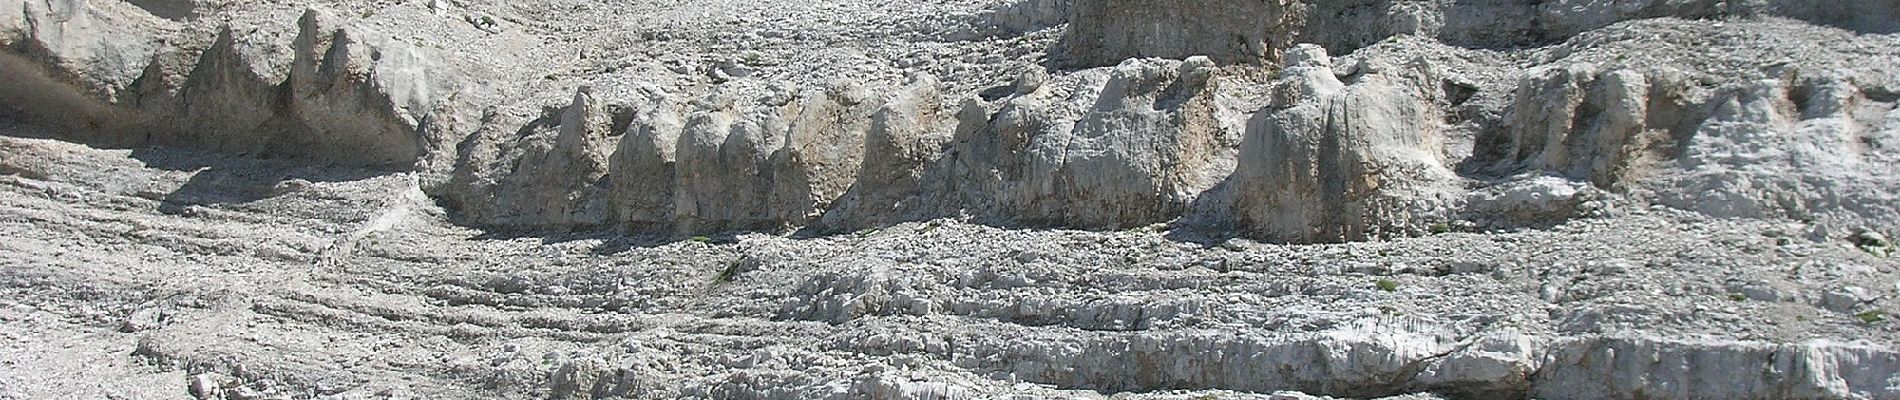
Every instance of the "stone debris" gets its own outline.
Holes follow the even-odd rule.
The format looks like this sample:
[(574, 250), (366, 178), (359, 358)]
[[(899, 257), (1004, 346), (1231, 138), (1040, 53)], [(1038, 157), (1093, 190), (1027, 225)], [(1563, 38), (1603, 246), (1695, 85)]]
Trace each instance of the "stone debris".
[(1898, 398), (1900, 261), (1889, 238), (1900, 214), (1900, 6), (1890, 0), (1390, 1), (1226, 0), (422, 1), (0, 0), (0, 321), (0, 397), (11, 398), (1033, 398), (1197, 399), (1464, 398), (1663, 399)]

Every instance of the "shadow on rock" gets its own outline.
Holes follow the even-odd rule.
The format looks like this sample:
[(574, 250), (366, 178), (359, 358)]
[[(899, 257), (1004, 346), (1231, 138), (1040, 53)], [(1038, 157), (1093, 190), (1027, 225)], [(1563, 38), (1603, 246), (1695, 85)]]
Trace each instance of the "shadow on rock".
[(362, 180), (397, 172), (397, 171), (340, 167), (272, 159), (254, 159), (238, 158), (194, 151), (166, 148), (141, 148), (133, 151), (131, 157), (146, 163), (149, 167), (172, 171), (193, 172), (192, 177), (182, 185), (161, 197), (158, 211), (165, 214), (185, 214), (192, 206), (225, 205), (238, 205), (280, 196), (301, 190), (316, 182), (338, 182)]

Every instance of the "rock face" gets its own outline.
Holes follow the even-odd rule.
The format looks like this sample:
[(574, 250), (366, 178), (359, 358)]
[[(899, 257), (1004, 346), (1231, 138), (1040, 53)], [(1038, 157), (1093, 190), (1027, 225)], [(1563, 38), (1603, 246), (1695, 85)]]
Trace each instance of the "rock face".
[(432, 96), (454, 79), (439, 79), (428, 74), (445, 72), (426, 51), (396, 42), (380, 41), (374, 33), (327, 26), (328, 17), (313, 9), (304, 15), (291, 50), (294, 60), (287, 66), (238, 40), (239, 34), (225, 27), (207, 45), (162, 42), (154, 33), (177, 28), (177, 22), (158, 18), (127, 2), (50, 1), (5, 2), (22, 8), (0, 19), (0, 39), (11, 51), (0, 55), (9, 72), (7, 82), (0, 85), (0, 101), (31, 120), (87, 132), (81, 139), (111, 145), (149, 143), (178, 144), (244, 154), (303, 157), (340, 163), (408, 168), (423, 155), (430, 127), (426, 122), (438, 103)]
[(1605, 70), (1592, 64), (1575, 64), (1529, 73), (1506, 117), (1516, 127), (1480, 145), (1480, 159), (1495, 161), (1494, 169), (1539, 171), (1593, 183), (1599, 187), (1648, 193), (1664, 204), (1725, 217), (1869, 220), (1892, 221), (1897, 215), (1884, 188), (1893, 187), (1893, 154), (1875, 143), (1887, 143), (1900, 127), (1893, 124), (1894, 103), (1882, 87), (1861, 88), (1844, 77), (1790, 71), (1780, 78), (1698, 89), (1681, 70)]
[[(559, 151), (566, 138), (570, 117), (545, 127), (546, 145), (498, 144), (489, 161), (465, 160), (465, 164), (512, 165), (514, 172), (490, 184), (484, 168), (462, 168), (454, 190), (447, 193), (472, 219), (500, 225), (578, 228), (616, 226), (641, 231), (715, 232), (737, 230), (778, 230), (809, 226), (822, 231), (857, 230), (905, 220), (967, 213), (1005, 223), (1116, 228), (1170, 221), (1213, 182), (1206, 171), (1230, 141), (1213, 115), (1213, 62), (1199, 58), (1187, 61), (1135, 60), (1109, 71), (1065, 99), (1029, 88), (995, 106), (971, 102), (955, 120), (946, 114), (936, 78), (917, 76), (901, 86), (874, 87), (846, 80), (826, 89), (805, 91), (783, 105), (749, 103), (717, 91), (683, 105), (657, 94), (652, 106), (634, 107), (625, 132), (586, 134), (585, 148), (616, 148), (611, 158), (596, 150)], [(505, 148), (542, 146), (555, 153), (593, 156), (557, 157), (511, 152)], [(574, 202), (602, 202), (602, 207), (547, 207)], [(593, 120), (612, 119), (594, 109)], [(578, 104), (562, 111), (570, 116), (579, 111)]]
[[(1752, 343), (1703, 343), (1661, 342), (1622, 338), (1596, 338), (1561, 343), (1551, 349), (1540, 376), (1541, 382), (1529, 390), (1533, 397), (1564, 397), (1588, 399), (1653, 398), (1876, 398), (1900, 396), (1893, 388), (1870, 383), (1890, 379), (1880, 373), (1869, 374), (1864, 371), (1890, 370), (1899, 359), (1893, 352), (1824, 341), (1783, 345)], [(1775, 373), (1753, 374), (1720, 373), (1716, 365), (1752, 365)]]
[[(997, 3), (954, 20), (996, 28), (958, 40), (1052, 41), (1043, 54), (1063, 71), (1016, 63), (1013, 83), (981, 89), (959, 68), (947, 69), (954, 79), (916, 71), (782, 83), (787, 66), (759, 56), (665, 63), (629, 76), (638, 63), (602, 61), (581, 72), (559, 60), (540, 80), (494, 85), (528, 73), (506, 22), (470, 13), (464, 26), (421, 31), (304, 10), (285, 43), (245, 40), (251, 30), (207, 26), (169, 2), (0, 1), (0, 31), (9, 78), (0, 87), (6, 116), (74, 130), (74, 139), (117, 145), (174, 144), (229, 152), (416, 170), (427, 191), (468, 225), (538, 231), (598, 230), (691, 235), (743, 231), (834, 233), (957, 216), (1003, 226), (1123, 229), (1157, 224), (1283, 242), (1355, 241), (1465, 228), (1545, 226), (1603, 212), (1622, 198), (1730, 217), (1823, 220), (1858, 226), (1900, 221), (1894, 194), (1900, 159), (1893, 151), (1897, 84), (1877, 56), (1846, 65), (1799, 51), (1826, 42), (1878, 48), (1893, 6), (1874, 1), (1852, 16), (1799, 2), (1728, 3), (1682, 0), (1630, 2), (1430, 1), (1230, 1), (1202, 2), (1029, 0)], [(1656, 17), (1740, 18), (1778, 15), (1852, 30), (1760, 46), (1722, 29)], [(1713, 44), (1775, 54), (1789, 61), (1699, 61), (1669, 49)], [(406, 39), (429, 33), (478, 43), (504, 58), (443, 64), (458, 49)], [(1518, 57), (1538, 64), (1522, 72), (1493, 53), (1456, 47), (1565, 42)], [(445, 17), (438, 4), (406, 11), (427, 18)], [(1658, 46), (1654, 52), (1618, 47), (1627, 42)], [(945, 32), (918, 24), (903, 32)], [(1776, 29), (1788, 23), (1737, 21)]]
[(1491, 47), (1533, 45), (1560, 41), (1580, 33), (1628, 20), (1664, 17), (1703, 18), (1773, 16), (1799, 19), (1865, 32), (1894, 32), (1900, 29), (1900, 6), (1881, 0), (1855, 0), (1828, 2), (1797, 0), (1730, 2), (1705, 0), (1567, 1), (1513, 0), (1355, 0), (1333, 1), (1270, 0), (1201, 1), (1189, 4), (1154, 0), (1076, 0), (1070, 15), (1070, 27), (1056, 51), (1056, 64), (1068, 67), (1110, 66), (1126, 58), (1149, 57), (1183, 58), (1198, 55), (1210, 56), (1223, 63), (1276, 63), (1284, 50), (1297, 43), (1313, 43), (1342, 54), (1396, 36), (1425, 36), (1456, 45)]
[(1894, 0), (984, 0), (564, 0), (466, 1), (0, 0), (0, 342), (0, 398), (121, 398), (99, 386), (159, 388), (206, 398), (670, 398), (845, 399), (1318, 397), (1662, 399), (1900, 399), (1900, 285), (1892, 240), (1900, 216), (1900, 18)]
[(1022, 94), (1004, 101), (993, 115), (974, 110), (967, 111), (942, 180), (954, 182), (953, 191), (942, 196), (962, 199), (965, 208), (1006, 221), (1097, 228), (1121, 228), (1168, 221), (1183, 212), (1188, 202), (1211, 185), (1209, 169), (1232, 140), (1215, 118), (1213, 63), (1204, 57), (1185, 61), (1131, 60), (1092, 78), (1065, 99), (1040, 89), (1018, 88)]
[(1446, 203), (1455, 189), (1454, 176), (1440, 157), (1440, 119), (1432, 102), (1391, 71), (1364, 71), (1350, 86), (1336, 78), (1327, 52), (1315, 45), (1302, 45), (1289, 50), (1278, 95), (1273, 104), (1255, 116), (1234, 179), (1240, 223), (1262, 237), (1298, 242), (1360, 240), (1392, 232), (1415, 231), (1445, 218)]
[(1161, 0), (1078, 0), (1072, 8), (1069, 27), (1057, 51), (1059, 64), (1072, 67), (1090, 67), (1116, 64), (1125, 59), (1155, 57), (1182, 59), (1191, 56), (1207, 56), (1222, 64), (1265, 62), (1293, 43), (1292, 32), (1299, 29), (1297, 21), (1300, 3), (1282, 0), (1225, 0), (1196, 2), (1192, 4)]

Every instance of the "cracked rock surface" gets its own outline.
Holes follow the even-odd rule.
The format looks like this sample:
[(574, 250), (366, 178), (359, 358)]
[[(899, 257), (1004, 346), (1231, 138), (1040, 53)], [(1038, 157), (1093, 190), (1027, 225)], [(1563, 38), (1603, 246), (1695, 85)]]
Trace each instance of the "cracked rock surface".
[(456, 226), (421, 193), (413, 174), (381, 174), (177, 150), (104, 150), (40, 139), (5, 138), (0, 147), (10, 173), (0, 178), (1, 280), (5, 300), (0, 392), (15, 398), (89, 396), (275, 398), (617, 398), (889, 398), (1089, 397), (1127, 393), (1139, 398), (1264, 398), (1282, 390), (1351, 398), (1398, 396), (1585, 398), (1891, 398), (1900, 326), (1860, 316), (1899, 306), (1900, 265), (1838, 239), (1817, 241), (1811, 225), (1789, 221), (1728, 220), (1662, 207), (1510, 233), (1453, 233), (1394, 241), (1284, 246), (1236, 239), (1210, 245), (1174, 240), (1164, 228), (1110, 232), (1009, 230), (951, 220), (906, 223), (875, 231), (805, 240), (760, 234), (689, 240), (604, 235), (508, 236)]
[(0, 399), (708, 398), (713, 399), (1213, 398), (1900, 399), (1900, 262), (1891, 258), (1900, 218), (1900, 7), (1889, 0), (1347, 0), (658, 1), (654, 0), (0, 0)]

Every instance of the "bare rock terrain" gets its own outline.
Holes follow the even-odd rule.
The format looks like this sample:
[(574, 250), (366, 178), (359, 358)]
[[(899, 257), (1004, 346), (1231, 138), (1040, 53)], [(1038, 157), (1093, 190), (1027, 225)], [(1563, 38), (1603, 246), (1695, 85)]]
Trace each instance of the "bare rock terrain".
[(1900, 263), (1891, 258), (1900, 224), (1900, 6), (1888, 0), (1347, 0), (964, 0), (952, 1), (350, 0), (0, 0), (0, 399), (83, 398), (889, 398), (1199, 398), (1900, 399)]

